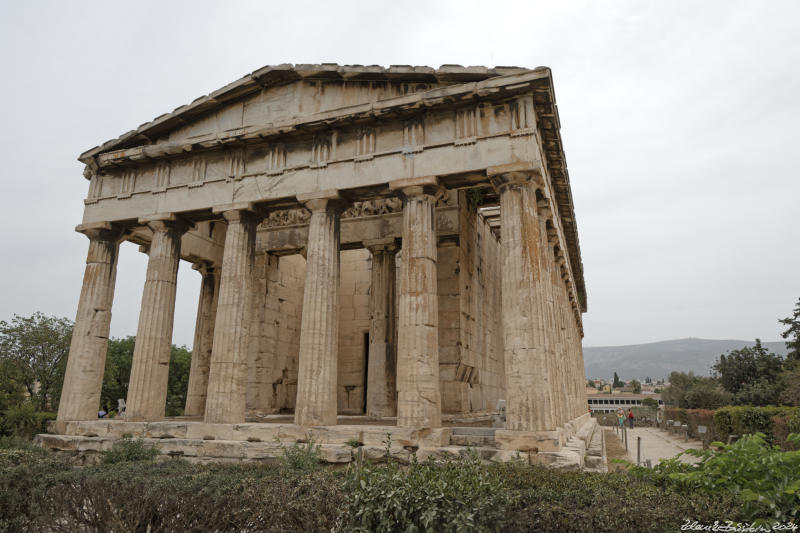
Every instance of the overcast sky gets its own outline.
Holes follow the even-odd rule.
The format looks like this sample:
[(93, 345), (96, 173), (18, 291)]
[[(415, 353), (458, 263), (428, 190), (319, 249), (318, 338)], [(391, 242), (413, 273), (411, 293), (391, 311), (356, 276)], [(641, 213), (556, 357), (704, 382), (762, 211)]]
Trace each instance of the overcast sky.
[[(336, 62), (342, 64), (484, 65), (549, 66), (553, 71), (585, 270), (589, 311), (585, 316), (585, 345), (627, 344), (688, 337), (778, 340), (780, 329), (777, 319), (789, 315), (800, 294), (800, 241), (798, 237), (800, 77), (800, 2), (498, 2), (380, 2), (155, 2), (0, 2), (1, 120), (0, 235), (0, 320), (37, 311), (74, 318), (89, 240), (76, 232), (88, 188), (77, 155), (267, 64)], [(147, 258), (129, 243), (121, 251), (111, 335), (135, 335)], [(200, 276), (182, 261), (179, 278), (174, 342), (192, 344)]]

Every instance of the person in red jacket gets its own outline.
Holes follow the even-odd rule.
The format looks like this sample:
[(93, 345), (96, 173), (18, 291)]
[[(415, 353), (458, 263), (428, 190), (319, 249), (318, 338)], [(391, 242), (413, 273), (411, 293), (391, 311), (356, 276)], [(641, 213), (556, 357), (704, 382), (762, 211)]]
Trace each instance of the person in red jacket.
[(632, 411), (632, 408), (630, 408), (627, 416), (629, 424), (630, 429), (633, 429), (634, 425), (634, 415)]

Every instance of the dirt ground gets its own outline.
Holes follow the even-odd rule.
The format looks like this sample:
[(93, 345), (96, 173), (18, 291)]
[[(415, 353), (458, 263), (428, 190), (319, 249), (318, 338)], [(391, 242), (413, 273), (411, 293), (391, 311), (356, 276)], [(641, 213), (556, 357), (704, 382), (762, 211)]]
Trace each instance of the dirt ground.
[(613, 429), (604, 429), (605, 433), (607, 460), (608, 458), (608, 470), (611, 472), (624, 469), (624, 466), (613, 462), (612, 459), (628, 459), (624, 444), (620, 440)]

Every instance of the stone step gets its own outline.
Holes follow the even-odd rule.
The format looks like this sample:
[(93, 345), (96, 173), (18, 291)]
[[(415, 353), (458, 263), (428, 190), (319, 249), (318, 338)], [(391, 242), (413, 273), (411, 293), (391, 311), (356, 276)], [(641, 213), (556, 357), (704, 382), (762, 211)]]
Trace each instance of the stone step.
[(495, 428), (487, 427), (452, 427), (452, 435), (468, 435), (475, 436), (494, 437), (495, 433)]
[(489, 447), (495, 447), (495, 440), (494, 436), (474, 435), (461, 435), (453, 434), (450, 438), (450, 444), (453, 446)]

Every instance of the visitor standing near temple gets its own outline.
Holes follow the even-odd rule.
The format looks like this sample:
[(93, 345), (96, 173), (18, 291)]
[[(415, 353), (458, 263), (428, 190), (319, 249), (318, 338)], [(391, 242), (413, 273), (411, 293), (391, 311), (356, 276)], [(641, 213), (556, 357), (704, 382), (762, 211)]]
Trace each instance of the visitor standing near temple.
[(633, 429), (634, 425), (634, 415), (632, 409), (633, 408), (630, 408), (627, 416), (629, 424), (630, 429)]

